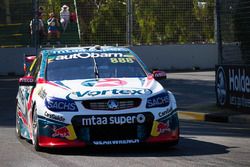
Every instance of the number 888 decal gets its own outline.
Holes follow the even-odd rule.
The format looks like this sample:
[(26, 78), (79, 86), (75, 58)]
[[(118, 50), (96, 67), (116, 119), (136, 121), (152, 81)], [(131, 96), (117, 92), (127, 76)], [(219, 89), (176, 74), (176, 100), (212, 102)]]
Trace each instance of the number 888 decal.
[(133, 58), (110, 58), (112, 64), (113, 63), (134, 63), (134, 62)]

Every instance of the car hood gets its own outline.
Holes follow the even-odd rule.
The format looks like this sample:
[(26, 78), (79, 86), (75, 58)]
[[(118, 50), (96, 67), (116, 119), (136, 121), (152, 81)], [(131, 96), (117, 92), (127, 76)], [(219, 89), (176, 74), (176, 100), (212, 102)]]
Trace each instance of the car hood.
[(154, 94), (163, 90), (163, 87), (155, 79), (148, 77), (142, 78), (108, 78), (96, 80), (97, 79), (75, 80), (51, 81), (43, 87), (47, 91), (47, 96), (53, 97), (64, 98), (75, 100), (99, 99), (108, 98), (113, 98), (140, 97), (140, 98), (152, 96)]

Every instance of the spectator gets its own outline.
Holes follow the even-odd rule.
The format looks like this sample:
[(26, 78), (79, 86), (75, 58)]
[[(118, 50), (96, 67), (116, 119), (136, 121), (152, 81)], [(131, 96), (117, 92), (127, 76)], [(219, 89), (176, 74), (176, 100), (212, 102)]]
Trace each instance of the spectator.
[(41, 6), (39, 6), (38, 13), (38, 17), (42, 16), (44, 13), (44, 8)]
[(63, 30), (64, 33), (70, 20), (70, 16), (69, 7), (67, 5), (63, 5), (60, 12), (60, 20)]
[(57, 44), (60, 44), (60, 33), (59, 29), (60, 25), (57, 18), (55, 16), (53, 12), (49, 14), (49, 19), (47, 20), (48, 28), (48, 41), (47, 45), (50, 45), (50, 41), (53, 34), (54, 35), (56, 36)]
[(75, 12), (71, 12), (70, 16), (70, 20), (72, 23), (76, 23), (77, 21), (76, 13)]
[(44, 37), (46, 33), (45, 34), (44, 24), (40, 16), (38, 19), (38, 26), (35, 26), (35, 19), (32, 19), (30, 22), (30, 32), (33, 39), (32, 41), (35, 42), (34, 39), (34, 35), (35, 33), (39, 34), (39, 39), (38, 39), (39, 41), (36, 42), (39, 42), (40, 40), (40, 43), (42, 43)]

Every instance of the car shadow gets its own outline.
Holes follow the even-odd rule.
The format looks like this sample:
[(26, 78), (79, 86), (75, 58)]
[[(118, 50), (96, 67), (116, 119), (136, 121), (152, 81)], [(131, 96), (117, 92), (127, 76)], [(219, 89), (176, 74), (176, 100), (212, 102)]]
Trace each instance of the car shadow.
[(210, 155), (221, 154), (225, 154), (229, 152), (229, 147), (222, 145), (209, 142), (201, 141), (191, 138), (181, 137), (178, 145), (173, 147), (168, 146), (163, 144), (143, 145), (135, 145), (113, 146), (91, 146), (83, 148), (67, 149), (47, 149), (42, 153), (57, 155), (70, 155), (68, 156), (75, 155), (89, 156), (104, 157), (162, 157), (189, 156)]

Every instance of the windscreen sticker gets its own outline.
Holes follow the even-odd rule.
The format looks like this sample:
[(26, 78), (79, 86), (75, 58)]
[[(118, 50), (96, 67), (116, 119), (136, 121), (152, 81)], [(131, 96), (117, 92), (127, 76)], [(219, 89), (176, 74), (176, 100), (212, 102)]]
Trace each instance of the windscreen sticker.
[(113, 64), (120, 63), (122, 64), (127, 63), (134, 63), (134, 60), (131, 58), (110, 58), (111, 63), (115, 63)]
[(58, 61), (61, 60), (79, 59), (94, 58), (118, 58), (131, 57), (131, 55), (126, 55), (122, 53), (77, 53), (73, 54), (65, 55), (60, 55), (56, 56), (54, 60)]

